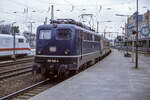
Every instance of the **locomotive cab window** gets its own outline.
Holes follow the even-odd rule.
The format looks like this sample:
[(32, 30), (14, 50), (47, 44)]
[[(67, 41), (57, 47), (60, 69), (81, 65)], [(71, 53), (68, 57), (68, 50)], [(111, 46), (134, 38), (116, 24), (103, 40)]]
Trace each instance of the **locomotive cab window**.
[(51, 30), (40, 30), (39, 39), (51, 39)]
[(71, 32), (73, 32), (69, 29), (57, 29), (56, 34), (56, 39), (59, 40), (67, 40), (71, 39)]

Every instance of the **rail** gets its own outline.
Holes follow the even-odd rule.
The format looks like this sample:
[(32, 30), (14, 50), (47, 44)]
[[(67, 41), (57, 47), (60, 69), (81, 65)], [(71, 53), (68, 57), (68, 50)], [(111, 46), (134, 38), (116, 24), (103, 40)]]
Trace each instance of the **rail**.
[(28, 66), (28, 67), (19, 68), (15, 69), (2, 72), (0, 72), (0, 80), (1, 80), (13, 77), (23, 74), (25, 74), (31, 72), (32, 72), (32, 66)]
[(49, 79), (47, 79), (42, 81), (41, 81), (35, 84), (20, 90), (8, 95), (1, 98), (0, 99), (0, 100), (4, 100), (9, 99), (18, 95), (28, 90), (33, 89), (33, 88), (38, 86), (44, 84), (44, 83), (49, 81)]
[(24, 63), (33, 61), (34, 58), (33, 57), (29, 57), (31, 58), (22, 59), (14, 61), (10, 61), (2, 63), (0, 63), (0, 67), (2, 67), (14, 65)]

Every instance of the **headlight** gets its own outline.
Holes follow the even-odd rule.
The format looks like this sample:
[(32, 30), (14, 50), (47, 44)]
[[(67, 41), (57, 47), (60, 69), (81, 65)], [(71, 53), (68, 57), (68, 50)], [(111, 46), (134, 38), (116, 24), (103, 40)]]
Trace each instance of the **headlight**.
[(41, 54), (42, 52), (40, 50), (36, 53)]
[(64, 51), (65, 56), (66, 55), (68, 55), (70, 51), (67, 49)]
[(68, 55), (68, 52), (67, 51), (63, 52), (66, 54), (64, 55)]

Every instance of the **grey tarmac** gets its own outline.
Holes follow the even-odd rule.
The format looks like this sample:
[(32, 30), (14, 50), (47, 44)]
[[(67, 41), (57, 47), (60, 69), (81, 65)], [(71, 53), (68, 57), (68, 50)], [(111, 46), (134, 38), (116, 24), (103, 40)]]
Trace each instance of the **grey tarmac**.
[(125, 58), (123, 52), (118, 50), (112, 49), (112, 53), (101, 61), (84, 71), (78, 74), (51, 88), (31, 98), (30, 100), (150, 100), (150, 59), (146, 56), (140, 54), (139, 59), (139, 69), (135, 69), (134, 67), (135, 63), (132, 63), (132, 58)]

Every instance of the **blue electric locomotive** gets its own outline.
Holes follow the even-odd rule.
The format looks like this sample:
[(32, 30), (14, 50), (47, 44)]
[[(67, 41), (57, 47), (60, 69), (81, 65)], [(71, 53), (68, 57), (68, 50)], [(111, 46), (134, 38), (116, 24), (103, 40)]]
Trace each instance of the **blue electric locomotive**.
[(35, 62), (33, 70), (37, 70), (43, 74), (45, 76), (49, 76), (62, 75), (62, 73), (71, 72), (78, 72), (79, 69), (84, 65), (90, 64), (95, 62), (95, 60), (101, 57), (103, 53), (102, 54), (101, 43), (101, 36), (99, 35), (88, 27), (83, 25), (82, 24), (69, 19), (58, 19), (60, 20), (55, 20), (51, 22), (51, 24), (46, 25), (42, 25), (37, 28), (36, 43), (36, 49)]

